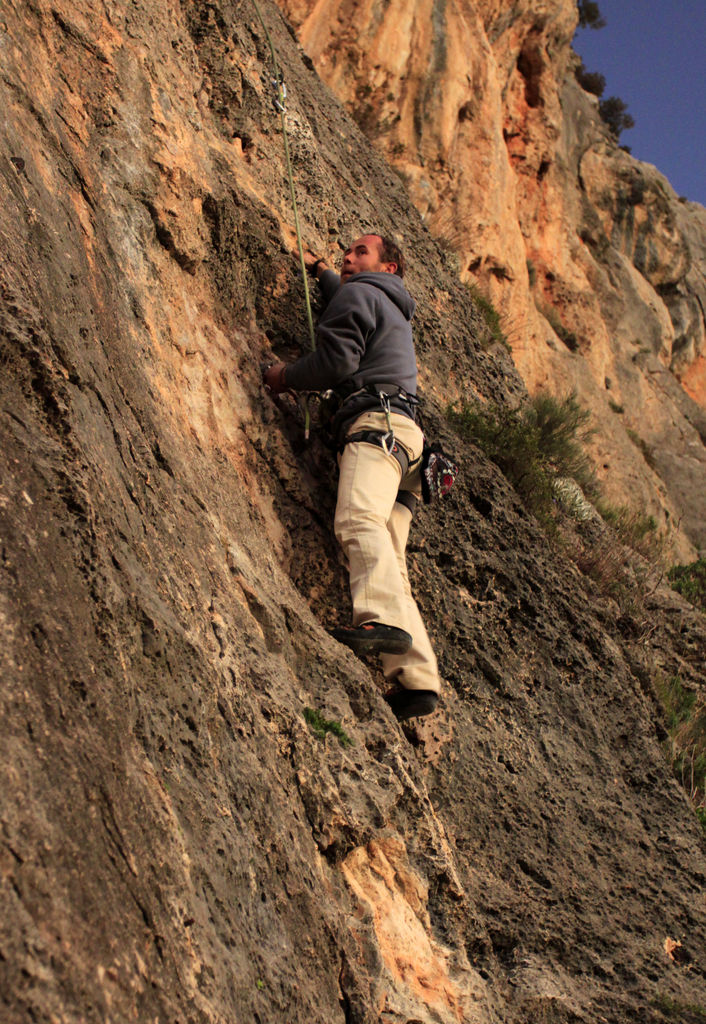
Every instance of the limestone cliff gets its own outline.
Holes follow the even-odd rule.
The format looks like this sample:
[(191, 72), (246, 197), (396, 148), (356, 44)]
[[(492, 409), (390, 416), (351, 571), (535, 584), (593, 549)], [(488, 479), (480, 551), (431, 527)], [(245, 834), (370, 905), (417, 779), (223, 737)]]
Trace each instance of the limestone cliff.
[[(544, 534), (498, 469), (447, 425), (442, 407), (460, 394), (516, 404), (524, 389), (503, 346), (493, 346), (470, 295), (423, 224), (400, 182), (315, 74), (273, 2), (262, 3), (289, 89), (288, 122), (305, 236), (331, 255), (350, 234), (372, 226), (397, 234), (409, 255), (427, 427), (457, 453), (463, 472), (448, 501), (420, 512), (410, 548), (410, 571), (445, 678), (440, 712), (402, 731), (382, 699), (376, 666), (359, 661), (329, 637), (324, 627), (347, 619), (345, 576), (331, 531), (336, 469), (318, 434), (305, 446), (297, 404), (271, 402), (259, 385), (262, 361), (297, 354), (306, 332), (268, 48), (249, 0), (5, 0), (0, 11), (0, 466), (0, 868), (0, 1019), (8, 1024), (103, 1024), (110, 1022), (346, 1024), (501, 1024), (702, 1021), (706, 927), (703, 831), (664, 751), (665, 725), (657, 687), (675, 676), (693, 697), (703, 692), (704, 616), (655, 581), (620, 606)], [(311, 727), (307, 708), (338, 724), (344, 735)]]
[(609, 497), (655, 515), (673, 530), (677, 553), (686, 559), (706, 543), (703, 496), (706, 491), (706, 210), (678, 198), (664, 176), (620, 150), (597, 114), (597, 100), (577, 85), (571, 40), (578, 21), (575, 0), (521, 0), (511, 4), (490, 0), (405, 0), (391, 5), (375, 0), (281, 0), (314, 64), (366, 133), (406, 181), (413, 200), (433, 234), (457, 253), (461, 278), (474, 283), (498, 306), (516, 364), (530, 391), (576, 392), (599, 428), (593, 456)]

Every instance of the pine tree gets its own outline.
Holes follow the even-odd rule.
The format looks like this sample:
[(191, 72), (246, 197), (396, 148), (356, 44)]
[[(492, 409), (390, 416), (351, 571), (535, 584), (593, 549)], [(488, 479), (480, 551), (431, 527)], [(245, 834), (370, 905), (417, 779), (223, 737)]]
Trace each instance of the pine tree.
[(612, 96), (604, 100), (601, 100), (599, 104), (599, 112), (601, 117), (608, 127), (616, 141), (618, 140), (622, 131), (632, 128), (635, 122), (631, 115), (627, 113), (627, 106), (623, 100), (616, 96)]

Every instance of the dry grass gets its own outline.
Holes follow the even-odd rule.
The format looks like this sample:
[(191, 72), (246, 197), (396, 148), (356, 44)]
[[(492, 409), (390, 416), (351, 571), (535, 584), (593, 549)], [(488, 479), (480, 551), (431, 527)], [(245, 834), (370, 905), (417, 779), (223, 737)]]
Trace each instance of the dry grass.
[(706, 830), (706, 702), (702, 696), (686, 686), (678, 675), (666, 679), (660, 675), (655, 680), (655, 687), (665, 715), (665, 723), (669, 734), (668, 753), (675, 776), (686, 792), (702, 824)]

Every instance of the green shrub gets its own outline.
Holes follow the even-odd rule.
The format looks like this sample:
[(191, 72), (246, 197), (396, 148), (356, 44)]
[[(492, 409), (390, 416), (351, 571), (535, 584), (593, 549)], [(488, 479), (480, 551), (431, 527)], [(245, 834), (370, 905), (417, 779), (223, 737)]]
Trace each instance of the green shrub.
[(706, 612), (706, 559), (702, 558), (688, 565), (679, 565), (672, 567), (669, 571), (668, 576), (673, 589), (680, 593), (687, 600), (696, 607)]
[(645, 461), (650, 468), (654, 470), (656, 466), (653, 450), (649, 446), (633, 429), (627, 427), (626, 432), (629, 438), (632, 442), (640, 451)]
[(529, 421), (539, 433), (539, 446), (553, 473), (560, 477), (568, 477), (576, 481), (581, 487), (591, 489), (593, 482), (593, 471), (584, 446), (594, 432), (588, 427), (590, 412), (580, 406), (574, 393), (561, 400), (545, 394), (538, 394), (530, 403)]
[[(615, 95), (599, 101), (599, 113), (601, 118), (608, 127), (614, 139), (618, 141), (622, 132), (634, 128), (634, 119), (627, 112), (627, 104)], [(606, 23), (601, 14), (598, 4), (595, 0), (578, 0), (579, 28), (601, 29)], [(597, 72), (587, 72), (582, 61), (575, 73), (579, 83), (583, 88), (599, 97), (603, 95), (606, 83), (603, 75)], [(628, 151), (630, 147), (620, 147)]]
[(575, 76), (578, 82), (584, 90), (598, 97), (602, 97), (606, 84), (606, 78), (599, 72), (588, 72), (582, 61), (575, 71)]
[(486, 405), (464, 403), (448, 410), (449, 418), (460, 434), (478, 445), (502, 471), (518, 492), (529, 509), (540, 518), (551, 519), (555, 508), (555, 483), (558, 478), (569, 477), (585, 488), (592, 487), (593, 476), (589, 460), (582, 445), (591, 435), (587, 425), (590, 414), (580, 407), (573, 394), (562, 400), (546, 395), (539, 395), (517, 410), (490, 403)]
[(685, 1021), (687, 1015), (694, 1021), (706, 1021), (706, 1008), (695, 1004), (686, 1004), (676, 1000), (665, 994), (660, 994), (653, 1001), (654, 1005), (670, 1018), (681, 1024)]
[(326, 734), (329, 732), (335, 735), (339, 740), (342, 746), (350, 746), (353, 742), (343, 729), (340, 723), (333, 720), (329, 720), (323, 717), (319, 711), (306, 707), (303, 713), (305, 720), (316, 736), (320, 739), (325, 739)]
[(623, 100), (616, 96), (612, 96), (599, 102), (599, 113), (601, 118), (608, 127), (614, 139), (619, 140), (621, 133), (634, 127), (634, 120), (631, 115), (627, 113), (627, 105)]
[[(550, 533), (558, 535), (566, 553), (585, 576), (590, 577), (602, 593), (618, 601), (623, 613), (634, 618), (644, 614), (642, 595), (663, 574), (667, 534), (659, 529), (655, 518), (633, 510), (608, 506), (602, 500), (585, 445), (592, 433), (588, 425), (590, 413), (582, 408), (573, 394), (562, 400), (546, 395), (539, 395), (516, 410), (491, 403), (464, 403), (448, 408), (447, 415), (459, 434), (477, 445), (502, 471), (528, 508)], [(611, 529), (598, 533), (594, 530), (567, 529), (569, 521), (584, 522), (592, 519), (591, 508), (595, 509)], [(573, 491), (570, 480), (578, 485), (575, 504), (571, 500)], [(626, 547), (640, 554), (641, 559), (631, 559)]]
[[(584, 575), (592, 579), (602, 593), (618, 601), (624, 615), (644, 617), (643, 594), (658, 581), (666, 570), (665, 562), (668, 534), (660, 530), (654, 517), (628, 508), (608, 506), (602, 499), (585, 446), (592, 433), (588, 425), (590, 413), (582, 408), (573, 394), (561, 400), (542, 393), (515, 410), (493, 403), (461, 403), (447, 408), (448, 419), (460, 435), (475, 444), (498, 466), (529, 509), (548, 531), (559, 537), (565, 551)], [(598, 532), (594, 529), (567, 528), (570, 522), (583, 523), (595, 518), (594, 509), (610, 528)], [(639, 554), (639, 559), (631, 558), (627, 548)]]
[(656, 685), (658, 695), (665, 713), (668, 732), (673, 733), (686, 721), (691, 717), (696, 700), (696, 695), (693, 691), (687, 690), (684, 686), (680, 676), (676, 675), (669, 679), (657, 678)]
[(579, 350), (580, 344), (577, 335), (563, 324), (557, 311), (549, 306), (542, 306), (540, 311), (550, 324), (554, 331), (570, 351), (575, 352)]

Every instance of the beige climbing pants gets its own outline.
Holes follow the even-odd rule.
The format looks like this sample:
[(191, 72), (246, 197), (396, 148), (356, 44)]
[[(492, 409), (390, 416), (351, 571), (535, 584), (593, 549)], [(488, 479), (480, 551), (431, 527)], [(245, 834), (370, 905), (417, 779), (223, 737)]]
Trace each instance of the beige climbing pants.
[[(340, 473), (335, 521), (335, 533), (348, 562), (354, 627), (369, 622), (378, 622), (405, 629), (413, 638), (412, 648), (403, 655), (382, 655), (383, 672), (388, 679), (397, 681), (407, 689), (441, 690), (437, 662), (416, 603), (412, 596), (407, 570), (405, 552), (412, 516), (410, 509), (395, 500), (399, 490), (411, 491), (418, 499), (421, 495), (420, 458), (423, 445), (422, 430), (408, 417), (392, 412), (391, 419), (395, 439), (408, 453), (411, 467), (403, 478), (400, 463), (380, 447), (363, 441), (347, 444), (339, 458)], [(387, 431), (387, 417), (381, 412), (367, 412), (354, 421), (348, 431), (348, 436), (362, 430)]]

